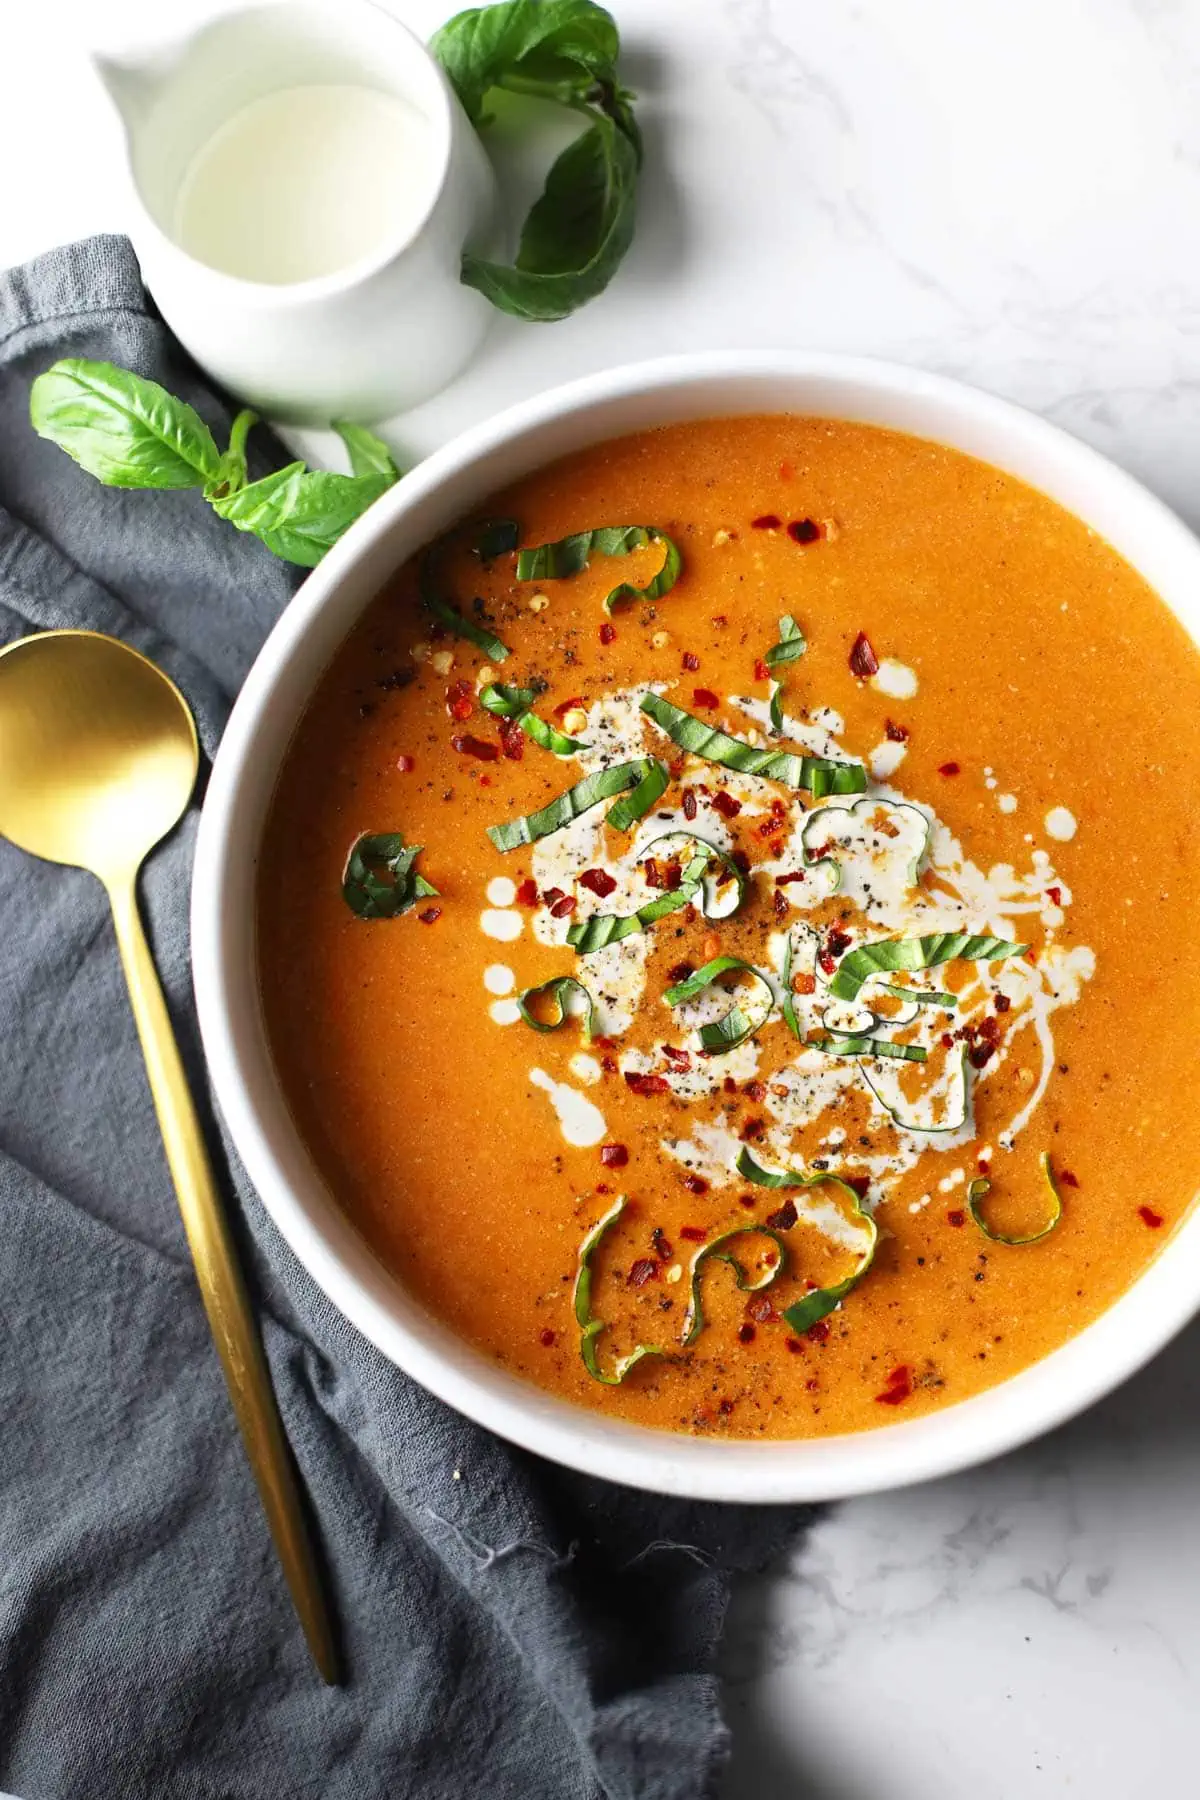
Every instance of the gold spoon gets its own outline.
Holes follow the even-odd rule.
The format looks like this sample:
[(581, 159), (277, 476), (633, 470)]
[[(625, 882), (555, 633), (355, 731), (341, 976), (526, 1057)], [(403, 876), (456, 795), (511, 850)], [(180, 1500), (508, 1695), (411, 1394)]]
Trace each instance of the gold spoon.
[(121, 958), (167, 1156), (203, 1300), (251, 1465), (291, 1595), (316, 1664), (326, 1683), (338, 1680), (336, 1653), (295, 1473), (246, 1291), (138, 910), (135, 879), (147, 853), (180, 821), (196, 781), (199, 753), (195, 724), (181, 692), (151, 662), (119, 640), (86, 631), (55, 631), (24, 638), (0, 650), (0, 834), (39, 858), (87, 869), (101, 881), (109, 896)]

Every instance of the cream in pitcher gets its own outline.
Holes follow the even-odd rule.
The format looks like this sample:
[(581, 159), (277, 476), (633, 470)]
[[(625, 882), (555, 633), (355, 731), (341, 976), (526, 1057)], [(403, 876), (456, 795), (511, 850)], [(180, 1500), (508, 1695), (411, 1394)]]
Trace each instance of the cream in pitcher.
[(130, 181), (130, 230), (150, 291), (187, 350), (223, 385), (279, 420), (319, 424), (341, 417), (371, 422), (416, 404), (447, 384), (472, 355), (491, 318), (488, 303), (458, 279), (463, 245), (487, 248), (494, 214), (495, 183), (485, 154), (437, 63), (396, 18), (363, 0), (275, 0), (274, 4), (223, 12), (180, 43), (135, 57), (96, 59), (125, 125)]

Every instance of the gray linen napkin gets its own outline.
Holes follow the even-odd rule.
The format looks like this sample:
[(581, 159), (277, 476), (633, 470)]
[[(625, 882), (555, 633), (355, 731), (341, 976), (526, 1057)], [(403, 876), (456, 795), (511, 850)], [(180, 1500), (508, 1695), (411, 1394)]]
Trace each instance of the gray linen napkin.
[[(503, 1444), (449, 1411), (393, 1368), (335, 1312), (288, 1251), (214, 1126), (213, 1147), (235, 1197), (277, 1395), (316, 1517), (344, 1639), (348, 1682), (328, 1691), (314, 1674), (270, 1545), (201, 1311), (156, 1130), (102, 893), (89, 876), (39, 863), (0, 841), (0, 1784), (29, 1800), (300, 1800), (474, 1800), (670, 1800), (709, 1793), (726, 1746), (712, 1661), (733, 1571), (759, 1565), (783, 1543), (798, 1514), (671, 1503), (566, 1474)], [(154, 313), (125, 240), (101, 237), (48, 255), (0, 279), (0, 639), (71, 624), (123, 635), (167, 669), (191, 699), (210, 756), (234, 694), (299, 575), (213, 517), (193, 496), (103, 490), (28, 427), (29, 382), (61, 354), (108, 358), (166, 382), (223, 431), (230, 410), (186, 362)], [(159, 967), (198, 1093), (205, 1092), (189, 991), (187, 907), (195, 812), (149, 863), (142, 890)]]

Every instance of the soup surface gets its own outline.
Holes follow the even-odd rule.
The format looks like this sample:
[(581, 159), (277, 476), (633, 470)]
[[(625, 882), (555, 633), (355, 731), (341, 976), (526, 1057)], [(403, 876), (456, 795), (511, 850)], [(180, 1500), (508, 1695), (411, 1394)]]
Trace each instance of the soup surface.
[[(602, 444), (518, 482), (432, 552), (372, 604), (323, 679), (288, 754), (266, 832), (259, 889), (261, 982), (274, 1056), (302, 1134), (338, 1201), (384, 1263), (438, 1316), (513, 1372), (585, 1406), (668, 1429), (783, 1438), (870, 1427), (967, 1397), (1056, 1348), (1121, 1293), (1161, 1245), (1200, 1185), (1188, 1047), (1200, 1031), (1200, 963), (1185, 954), (1200, 869), (1190, 798), (1200, 787), (1200, 657), (1165, 606), (1097, 534), (1022, 483), (948, 449), (871, 427), (773, 415), (681, 425)], [(637, 520), (651, 532), (571, 537)]]

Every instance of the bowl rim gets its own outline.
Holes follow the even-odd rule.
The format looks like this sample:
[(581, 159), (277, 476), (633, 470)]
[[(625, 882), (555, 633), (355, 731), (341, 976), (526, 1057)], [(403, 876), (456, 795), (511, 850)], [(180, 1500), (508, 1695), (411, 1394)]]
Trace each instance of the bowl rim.
[[(638, 1488), (693, 1499), (764, 1503), (820, 1501), (894, 1488), (956, 1472), (1018, 1447), (1074, 1416), (1140, 1369), (1200, 1310), (1200, 1209), (1193, 1206), (1137, 1280), (1076, 1337), (995, 1387), (922, 1417), (832, 1437), (756, 1442), (668, 1433), (608, 1417), (551, 1396), (465, 1344), (402, 1290), (342, 1215), (300, 1142), (271, 1065), (257, 1001), (251, 924), (235, 901), (257, 862), (257, 832), (275, 775), (258, 760), (273, 738), (275, 770), (327, 658), (384, 580), (432, 529), (440, 529), (501, 483), (498, 459), (629, 403), (661, 402), (659, 423), (749, 412), (754, 405), (720, 405), (722, 393), (762, 387), (761, 411), (838, 417), (818, 405), (766, 403), (775, 386), (861, 395), (844, 417), (888, 425), (895, 413), (930, 416), (930, 427), (894, 427), (968, 452), (1043, 490), (1090, 523), (1141, 572), (1200, 644), (1200, 543), (1172, 511), (1118, 465), (1037, 414), (954, 379), (879, 359), (786, 349), (700, 352), (621, 365), (554, 387), (469, 427), (427, 458), (357, 521), (306, 579), (266, 640), (234, 705), (209, 781), (198, 833), (192, 895), (193, 975), (201, 1033), (216, 1101), (251, 1182), (291, 1250), (342, 1315), (389, 1359), (448, 1405), (515, 1444), (574, 1469)], [(295, 670), (323, 629), (330, 643), (311, 679)], [(640, 428), (628, 425), (570, 437), (568, 447)], [(396, 553), (390, 540), (420, 519), (411, 545)], [(520, 465), (530, 471), (564, 453), (560, 444)], [(443, 498), (480, 476), (473, 500)]]

